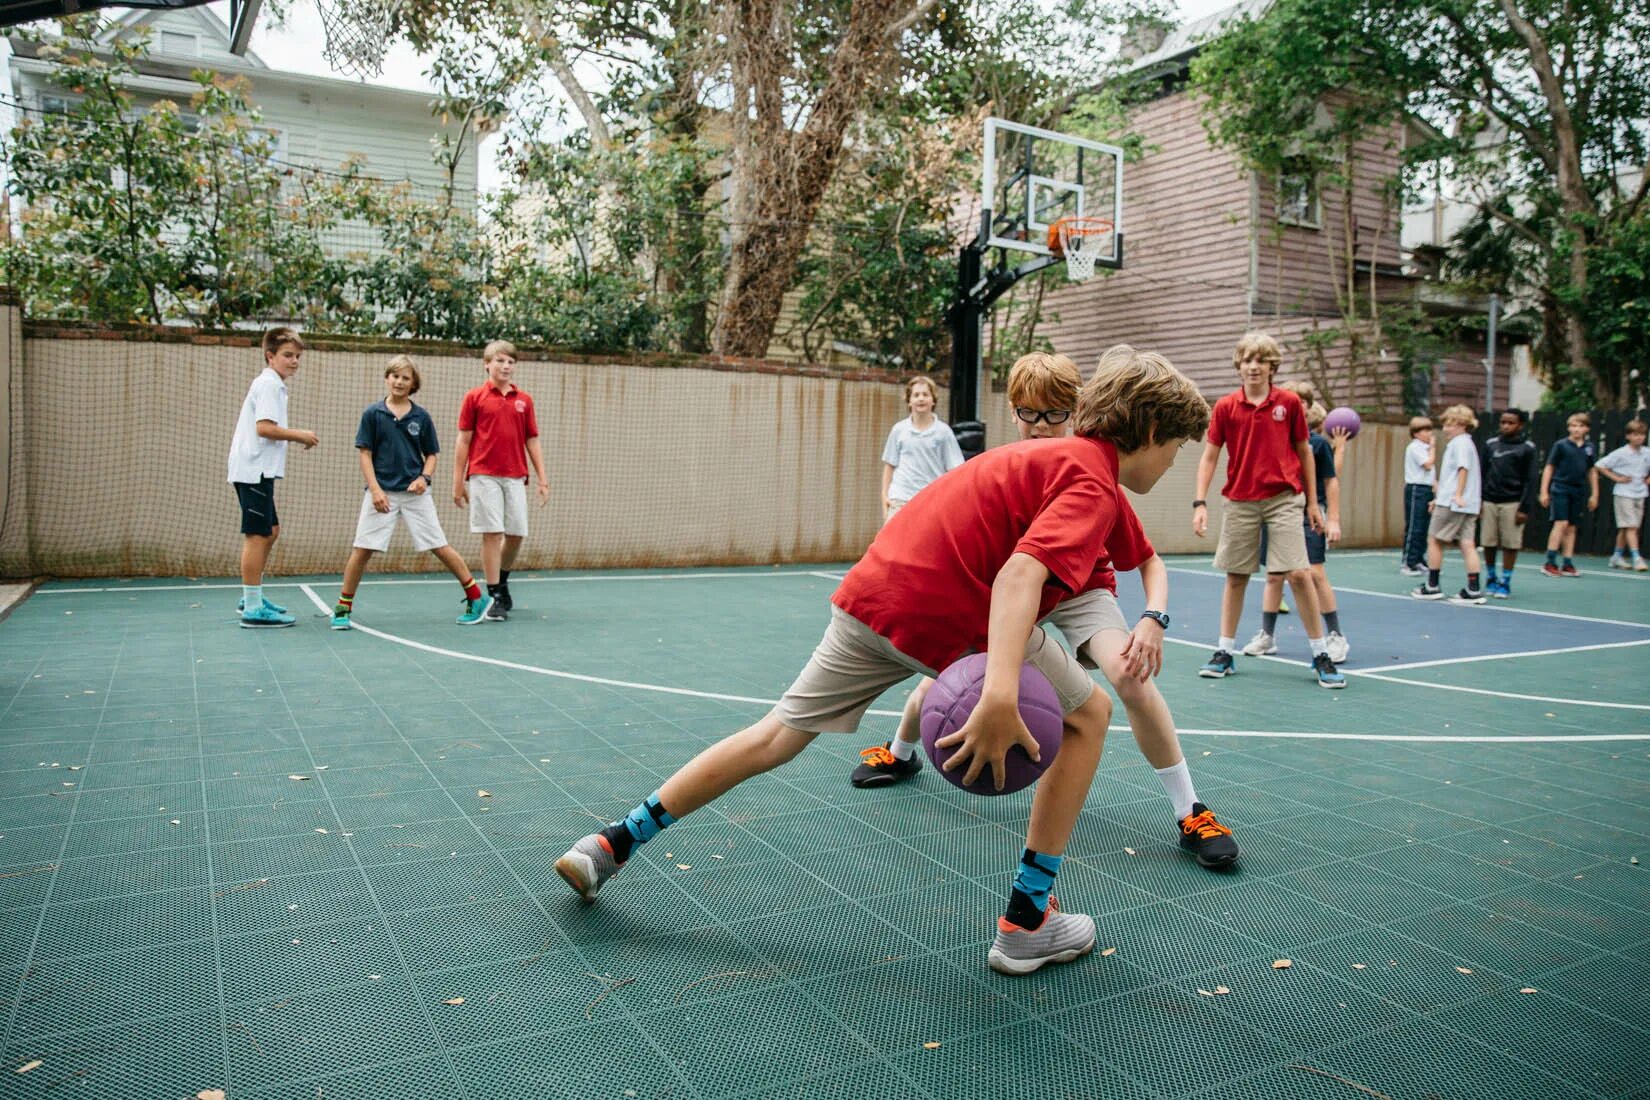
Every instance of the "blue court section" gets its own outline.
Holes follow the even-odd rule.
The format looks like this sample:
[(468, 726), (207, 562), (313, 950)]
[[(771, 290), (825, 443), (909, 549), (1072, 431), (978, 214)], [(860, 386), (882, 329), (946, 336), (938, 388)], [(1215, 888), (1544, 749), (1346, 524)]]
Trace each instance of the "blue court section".
[[(1375, 666), (1495, 652), (1509, 657), (1356, 676), (1347, 691), (1323, 692), (1297, 663), (1243, 658), (1233, 679), (1198, 679), (1218, 578), (1171, 574), (1177, 634), (1161, 679), (1201, 795), (1234, 829), (1245, 854), (1234, 873), (1210, 874), (1183, 856), (1161, 785), (1119, 719), (1055, 888), (1066, 908), (1096, 916), (1100, 951), (1018, 980), (989, 972), (984, 959), (1020, 848), (1030, 797), (969, 798), (928, 770), (895, 790), (857, 791), (846, 782), (859, 748), (889, 736), (894, 718), (874, 713), (860, 737), (822, 737), (796, 760), (687, 818), (641, 850), (593, 907), (579, 903), (551, 867), (573, 839), (630, 808), (708, 743), (762, 714), (808, 656), (825, 622), (833, 570), (784, 569), (524, 575), (515, 584), (518, 609), (504, 626), (454, 627), (458, 589), (444, 577), (373, 578), (359, 592), (356, 632), (326, 629), (335, 577), (284, 582), (269, 593), (301, 614), (290, 631), (237, 630), (234, 585), (155, 581), (47, 585), (0, 623), (0, 1097), (181, 1098), (220, 1088), (230, 1097), (338, 1100), (772, 1098), (1391, 1100), (1650, 1096), (1650, 1032), (1642, 1012), (1650, 965), (1650, 702), (1644, 629), (1556, 616), (1650, 624), (1650, 587), (1635, 576), (1545, 582), (1523, 571), (1509, 607), (1441, 608), (1348, 592), (1341, 607), (1355, 655)], [(1411, 585), (1386, 559), (1348, 556), (1330, 569), (1347, 588), (1399, 595)], [(1527, 655), (1573, 644), (1614, 647)], [(877, 704), (897, 710), (907, 684)]]

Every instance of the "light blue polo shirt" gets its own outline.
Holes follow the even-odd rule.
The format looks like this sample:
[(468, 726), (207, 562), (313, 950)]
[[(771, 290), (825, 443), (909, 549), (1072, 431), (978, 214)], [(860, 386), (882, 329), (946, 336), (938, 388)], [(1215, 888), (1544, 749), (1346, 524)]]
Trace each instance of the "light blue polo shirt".
[(954, 434), (947, 424), (935, 419), (928, 428), (918, 431), (909, 417), (895, 424), (891, 430), (881, 460), (894, 468), (888, 495), (892, 501), (907, 501), (924, 487), (950, 470), (962, 465), (964, 458)]

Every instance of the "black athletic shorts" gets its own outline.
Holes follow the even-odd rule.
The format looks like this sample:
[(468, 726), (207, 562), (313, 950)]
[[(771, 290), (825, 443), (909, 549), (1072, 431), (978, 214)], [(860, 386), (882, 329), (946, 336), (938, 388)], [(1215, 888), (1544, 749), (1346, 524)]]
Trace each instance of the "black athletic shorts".
[(275, 479), (264, 477), (256, 484), (236, 482), (234, 484), (241, 510), (241, 531), (243, 535), (270, 536), (279, 524), (274, 497)]

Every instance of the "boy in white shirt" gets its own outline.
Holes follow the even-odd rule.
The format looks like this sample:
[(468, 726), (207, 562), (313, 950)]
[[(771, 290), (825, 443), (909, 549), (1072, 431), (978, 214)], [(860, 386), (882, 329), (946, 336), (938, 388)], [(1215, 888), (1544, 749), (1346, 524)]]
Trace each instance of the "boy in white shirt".
[(1432, 486), (1434, 461), (1432, 453), (1433, 423), (1427, 416), (1415, 416), (1408, 422), (1411, 439), (1404, 454), (1405, 498), (1405, 534), (1403, 542), (1403, 563), (1399, 571), (1402, 575), (1419, 576), (1424, 575), (1422, 561), (1426, 551), (1428, 514), (1433, 496)]
[(882, 456), (882, 502), (885, 522), (919, 491), (945, 473), (963, 464), (964, 458), (952, 429), (936, 417), (936, 387), (930, 377), (919, 375), (907, 380), (904, 393), (911, 416), (896, 423), (890, 431)]
[(1470, 434), (1478, 423), (1470, 407), (1457, 405), (1447, 408), (1442, 416), (1446, 444), (1441, 461), (1428, 532), (1428, 577), (1425, 583), (1411, 592), (1416, 599), (1435, 600), (1444, 598), (1440, 583), (1444, 544), (1454, 542), (1460, 547), (1467, 573), (1467, 585), (1449, 602), (1480, 605), (1486, 602), (1480, 583), (1480, 562), (1475, 543), (1476, 524), (1481, 505), (1482, 484), (1480, 463), (1477, 448)]
[(240, 625), (248, 629), (293, 626), (295, 617), (262, 597), (262, 575), (280, 528), (274, 500), (274, 482), (284, 477), (287, 442), (296, 442), (310, 450), (319, 440), (313, 431), (292, 428), (287, 425), (288, 381), (297, 371), (304, 346), (296, 332), (288, 328), (273, 328), (263, 335), (262, 346), (266, 367), (253, 381), (242, 404), (228, 459), (228, 480), (234, 485), (241, 507), (243, 540), (241, 567), (243, 590)]
[(1614, 483), (1612, 496), (1617, 530), (1615, 545), (1609, 564), (1613, 568), (1647, 571), (1650, 567), (1641, 554), (1639, 533), (1644, 517), (1646, 498), (1650, 496), (1650, 449), (1646, 448), (1647, 426), (1644, 420), (1633, 419), (1625, 425), (1626, 445), (1616, 449), (1597, 462), (1595, 467)]

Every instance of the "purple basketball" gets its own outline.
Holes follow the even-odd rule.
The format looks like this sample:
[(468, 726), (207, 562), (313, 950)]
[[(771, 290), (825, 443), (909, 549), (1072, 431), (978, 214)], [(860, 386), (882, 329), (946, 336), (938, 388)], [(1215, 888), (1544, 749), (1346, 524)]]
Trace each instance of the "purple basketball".
[(1338, 429), (1346, 429), (1349, 438), (1355, 437), (1359, 432), (1361, 425), (1361, 420), (1356, 411), (1349, 407), (1341, 406), (1333, 409), (1328, 413), (1323, 425), (1324, 434), (1328, 435)]
[(1030, 664), (1022, 665), (1019, 686), (1019, 712), (1028, 729), (1041, 747), (1041, 762), (1034, 762), (1019, 744), (1010, 748), (1005, 759), (1005, 782), (1002, 791), (994, 789), (992, 772), (987, 766), (970, 786), (961, 782), (967, 764), (948, 772), (940, 766), (957, 751), (956, 746), (939, 750), (934, 743), (964, 725), (979, 701), (986, 667), (986, 654), (979, 653), (960, 658), (941, 673), (925, 698), (920, 721), (923, 748), (939, 773), (954, 785), (975, 794), (990, 796), (1012, 794), (1034, 783), (1055, 758), (1063, 735), (1063, 713), (1059, 698), (1047, 678)]

